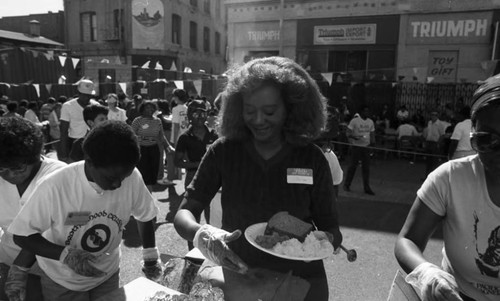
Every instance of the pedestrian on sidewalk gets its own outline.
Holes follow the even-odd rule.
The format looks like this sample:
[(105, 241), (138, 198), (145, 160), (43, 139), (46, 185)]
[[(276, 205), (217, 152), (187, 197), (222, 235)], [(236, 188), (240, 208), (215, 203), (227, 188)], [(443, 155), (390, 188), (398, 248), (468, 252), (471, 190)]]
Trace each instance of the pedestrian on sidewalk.
[[(160, 165), (160, 147), (164, 148), (166, 153), (174, 152), (175, 150), (166, 139), (163, 130), (161, 120), (153, 115), (157, 110), (157, 105), (153, 102), (149, 100), (144, 100), (139, 108), (141, 115), (134, 120), (131, 125), (138, 138), (141, 151), (141, 157), (137, 167), (141, 173), (145, 183), (151, 193), (154, 184), (156, 184)], [(171, 185), (175, 183), (164, 183), (164, 185)]]
[(359, 117), (354, 117), (350, 122), (347, 128), (347, 135), (350, 139), (351, 147), (351, 158), (344, 184), (344, 191), (350, 191), (350, 186), (354, 177), (359, 161), (361, 161), (362, 169), (362, 176), (365, 194), (375, 195), (369, 184), (370, 158), (370, 153), (369, 146), (375, 145), (375, 129), (374, 122), (369, 117), (369, 109), (367, 106), (363, 106), (359, 114)]
[[(214, 130), (209, 130), (206, 125), (207, 115), (207, 111), (206, 106), (202, 100), (194, 100), (189, 103), (187, 113), (190, 125), (187, 131), (180, 135), (175, 152), (175, 157), (174, 162), (176, 167), (186, 169), (186, 174), (184, 184), (186, 189), (191, 182), (205, 153), (209, 146), (217, 140), (218, 136)], [(210, 223), (210, 205), (203, 209), (206, 223)], [(188, 246), (190, 250), (193, 249), (193, 245), (191, 241), (188, 241)]]
[[(316, 225), (318, 229), (332, 234), (332, 244), (336, 250), (342, 241), (331, 175), (326, 158), (318, 147), (312, 141), (319, 136), (326, 123), (326, 102), (316, 83), (302, 67), (290, 59), (282, 57), (269, 57), (251, 61), (230, 71), (220, 115), (220, 137), (208, 150), (202, 160), (175, 217), (174, 224), (178, 233), (187, 240), (192, 241), (205, 257), (229, 270), (245, 273), (251, 268), (262, 268), (284, 273), (292, 271), (294, 275), (308, 281), (310, 286), (305, 300), (327, 301), (329, 293), (327, 279), (322, 261), (301, 262), (277, 258), (252, 247), (241, 235), (241, 231), (254, 224), (268, 221), (276, 212), (285, 211), (302, 220)], [(202, 212), (210, 203), (221, 186), (222, 230), (207, 224), (202, 226), (197, 222)], [(228, 287), (225, 293), (230, 294), (233, 288)]]
[[(417, 192), (417, 196), (398, 237), (395, 248), (395, 255), (400, 265), (408, 274), (405, 280), (420, 289), (423, 300), (482, 301), (498, 300), (500, 294), (499, 273), (500, 261), (499, 248), (500, 194), (500, 118), (500, 74), (489, 79), (474, 92), (471, 113), (472, 132), (470, 136), (471, 146), (478, 154), (446, 162), (440, 166), (430, 174)], [(444, 241), (442, 265), (439, 267), (427, 261), (423, 254), (427, 244), (434, 231), (442, 224)]]
[(132, 215), (136, 219), (142, 244), (143, 271), (148, 278), (157, 278), (161, 272), (159, 253), (155, 241), (155, 220), (158, 210), (150, 193), (144, 184), (140, 173), (135, 167), (141, 155), (136, 135), (125, 122), (113, 121), (106, 121), (93, 129), (87, 136), (83, 145), (85, 160), (68, 165), (45, 177), (35, 189), (8, 229), (14, 236), (14, 242), (23, 248), (37, 255), (37, 261), (41, 269), (41, 281), (44, 300), (70, 301), (83, 300), (94, 301), (119, 287), (120, 247), (124, 228)]
[(425, 140), (426, 163), (426, 177), (438, 166), (439, 162), (439, 158), (440, 152), (439, 143), (442, 136), (444, 136), (447, 125), (438, 118), (439, 114), (437, 110), (430, 111), (431, 119), (428, 123), (426, 128), (423, 133), (423, 136)]

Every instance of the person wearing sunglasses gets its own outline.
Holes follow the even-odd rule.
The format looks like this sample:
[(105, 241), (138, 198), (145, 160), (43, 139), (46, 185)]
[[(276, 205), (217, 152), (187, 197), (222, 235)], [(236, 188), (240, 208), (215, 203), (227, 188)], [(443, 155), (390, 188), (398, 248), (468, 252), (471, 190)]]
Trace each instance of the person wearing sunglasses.
[[(37, 267), (32, 268), (31, 274), (27, 274), (35, 260), (34, 255), (28, 256), (32, 262), (19, 262), (20, 258), (14, 261), (22, 249), (14, 243), (12, 234), (6, 230), (35, 188), (45, 176), (65, 166), (63, 162), (42, 156), (43, 135), (39, 127), (26, 119), (15, 117), (2, 117), (0, 121), (0, 238), (0, 300), (8, 300), (5, 291), (10, 295), (15, 294), (12, 289), (5, 289), (5, 284), (8, 274), (12, 276), (19, 275), (24, 281), (18, 282), (17, 292), (25, 291), (27, 284), (24, 279), (30, 283), (27, 299), (36, 300), (36, 293), (40, 291), (39, 277), (35, 275)], [(34, 286), (37, 282), (38, 288)]]
[[(500, 296), (500, 120), (500, 74), (489, 79), (474, 92), (471, 113), (472, 127), (470, 137), (471, 146), (478, 154), (446, 162), (430, 174), (417, 193), (417, 197), (396, 242), (395, 255), (400, 265), (408, 274), (405, 280), (420, 289), (424, 300), (445, 300), (482, 301), (499, 300)], [(428, 262), (423, 254), (426, 244), (435, 230), (442, 223), (444, 240), (443, 259), (440, 267)]]

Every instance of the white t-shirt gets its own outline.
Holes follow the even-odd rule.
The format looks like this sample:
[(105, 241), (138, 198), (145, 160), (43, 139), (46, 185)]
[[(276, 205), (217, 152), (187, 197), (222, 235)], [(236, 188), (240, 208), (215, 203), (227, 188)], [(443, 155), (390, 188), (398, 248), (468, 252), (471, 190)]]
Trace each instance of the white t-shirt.
[(45, 176), (60, 168), (64, 167), (66, 164), (60, 161), (44, 157), (40, 169), (30, 183), (21, 197), (17, 189), (17, 186), (6, 181), (0, 177), (0, 243), (0, 262), (10, 265), (18, 254), (20, 249), (13, 241), (13, 237), (11, 233), (7, 232), (7, 229), (15, 217), (24, 205), (35, 188)]
[(171, 137), (172, 143), (176, 143), (181, 134), (183, 134), (189, 127), (189, 122), (187, 114), (187, 106), (184, 104), (179, 104), (172, 109), (172, 124), (179, 124), (179, 131), (177, 137), (174, 137), (174, 131), (172, 131)]
[(446, 123), (438, 119), (435, 122), (429, 121), (425, 132), (425, 137), (426, 141), (438, 142), (441, 136), (445, 134), (446, 129), (449, 124)]
[[(444, 217), (443, 224), (444, 244), (442, 265), (444, 270), (454, 275), (461, 290), (468, 296), (479, 301), (486, 300), (491, 301), (500, 299), (500, 284), (498, 272), (500, 267), (500, 209), (491, 201), (487, 189), (483, 166), (480, 161), (479, 157), (476, 155), (449, 161), (442, 165), (430, 174), (417, 193), (418, 197), (435, 213)], [(493, 276), (487, 276), (488, 272)]]
[[(132, 214), (139, 221), (149, 221), (157, 215), (158, 211), (152, 196), (147, 189), (138, 170), (134, 169), (131, 175), (124, 180), (118, 189), (110, 191), (104, 191), (101, 195), (96, 191), (85, 176), (83, 160), (69, 165), (53, 173), (42, 181), (10, 226), (9, 231), (17, 235), (27, 236), (38, 233), (51, 242), (63, 246), (86, 250), (100, 257), (94, 265), (108, 274), (101, 277), (87, 277), (77, 274), (66, 265), (58, 261), (38, 256), (36, 257), (40, 267), (52, 280), (70, 290), (77, 291), (84, 291), (94, 288), (104, 282), (118, 270), (120, 257), (120, 245), (124, 228)], [(88, 212), (88, 221), (85, 225), (64, 224), (69, 222), (75, 213), (83, 214)]]
[(343, 172), (337, 157), (333, 151), (329, 150), (330, 151), (324, 152), (324, 154), (329, 164), (332, 176), (333, 181), (333, 185), (338, 185), (342, 182), (343, 178)]
[[(69, 137), (74, 139), (83, 138), (89, 129), (83, 118), (83, 112), (84, 108), (78, 103), (77, 98), (73, 98), (62, 105), (60, 120), (69, 122), (68, 138)], [(91, 98), (89, 105), (95, 105), (100, 104)]]
[(119, 111), (116, 111), (116, 112), (110, 109), (109, 108), (108, 114), (107, 116), (108, 120), (115, 120), (125, 122), (127, 121), (126, 111), (123, 109), (117, 107), (116, 109)]
[(406, 123), (404, 124), (402, 124), (397, 128), (396, 133), (398, 135), (398, 139), (399, 139), (404, 136), (418, 136), (419, 134), (415, 127), (413, 125)]
[(38, 117), (34, 111), (30, 109), (28, 110), (27, 110), (24, 116), (24, 118), (30, 121), (35, 124), (39, 124), (40, 122)]
[(351, 139), (351, 144), (359, 146), (368, 146), (370, 143), (370, 133), (375, 131), (374, 122), (369, 118), (363, 119), (361, 117), (357, 118), (353, 118), (349, 123), (348, 127), (352, 132), (353, 136), (360, 138), (358, 139)]
[(471, 120), (469, 119), (464, 120), (464, 121), (457, 123), (452, 134), (451, 139), (456, 140), (458, 140), (458, 144), (456, 150), (457, 151), (472, 151), (472, 149), (470, 141), (470, 136), (472, 125)]

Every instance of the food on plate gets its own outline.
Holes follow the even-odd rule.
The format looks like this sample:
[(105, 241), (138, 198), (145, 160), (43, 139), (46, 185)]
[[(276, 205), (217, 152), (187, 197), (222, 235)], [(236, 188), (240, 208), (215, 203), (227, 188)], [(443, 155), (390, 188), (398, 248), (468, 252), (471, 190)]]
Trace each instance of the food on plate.
[(271, 250), (275, 253), (293, 257), (308, 258), (312, 258), (327, 257), (335, 251), (326, 233), (321, 231), (313, 231), (313, 226), (295, 217), (288, 214), (288, 212), (279, 212), (272, 216), (267, 225), (263, 235), (259, 235), (255, 238), (255, 242), (263, 248)]
[(300, 241), (303, 242), (308, 234), (313, 230), (313, 226), (289, 214), (285, 211), (274, 214), (269, 220), (264, 235), (270, 235), (274, 232), (282, 236), (287, 236), (290, 238), (295, 238)]
[(334, 252), (333, 246), (328, 239), (319, 239), (318, 236), (321, 237), (324, 232), (320, 231), (314, 231), (309, 233), (303, 243), (294, 238), (278, 243), (271, 249), (276, 253), (288, 256), (296, 257), (309, 258), (313, 258), (326, 257), (330, 255)]

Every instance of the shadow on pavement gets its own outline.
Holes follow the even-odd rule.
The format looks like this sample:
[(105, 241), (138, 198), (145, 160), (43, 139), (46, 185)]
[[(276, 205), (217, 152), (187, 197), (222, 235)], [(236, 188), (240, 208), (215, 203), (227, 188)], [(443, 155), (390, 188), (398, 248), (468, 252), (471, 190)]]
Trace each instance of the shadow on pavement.
[[(371, 201), (347, 198), (345, 197), (337, 203), (341, 228), (345, 227), (370, 230), (375, 231), (380, 231), (398, 234), (400, 231), (406, 219), (408, 213), (411, 207), (411, 204), (404, 204), (379, 201)], [(442, 235), (441, 226), (438, 226), (432, 238), (442, 239)]]

